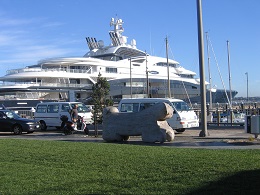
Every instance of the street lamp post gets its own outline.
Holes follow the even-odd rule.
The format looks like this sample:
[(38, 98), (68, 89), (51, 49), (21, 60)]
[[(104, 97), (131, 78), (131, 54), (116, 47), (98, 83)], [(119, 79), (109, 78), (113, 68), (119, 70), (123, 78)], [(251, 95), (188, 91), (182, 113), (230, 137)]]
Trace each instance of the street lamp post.
[(201, 103), (201, 122), (202, 130), (199, 135), (201, 137), (205, 137), (208, 135), (207, 128), (207, 124), (206, 105), (206, 92), (205, 83), (204, 64), (204, 49), (203, 44), (204, 46), (203, 36), (203, 32), (202, 13), (201, 0), (197, 0), (197, 12), (198, 30), (198, 37), (199, 55), (199, 59), (200, 77), (200, 85)]

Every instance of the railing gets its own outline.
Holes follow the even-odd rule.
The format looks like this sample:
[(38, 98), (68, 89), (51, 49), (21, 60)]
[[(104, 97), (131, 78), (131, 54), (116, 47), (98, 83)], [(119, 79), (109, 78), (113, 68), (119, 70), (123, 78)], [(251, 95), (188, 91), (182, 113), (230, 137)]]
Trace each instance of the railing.
[(19, 82), (15, 83), (3, 82), (4, 83), (0, 83), (0, 87), (3, 86), (7, 87), (8, 86), (13, 86), (30, 87), (34, 86), (37, 87), (57, 87), (74, 88), (90, 88), (90, 89), (92, 88), (92, 84), (72, 84), (64, 83), (66, 84), (56, 83), (35, 83), (37, 82), (33, 83), (17, 83)]
[(84, 73), (91, 74), (92, 67), (91, 67), (86, 70), (82, 69), (75, 69), (59, 68), (48, 68), (44, 69), (40, 68), (29, 68), (17, 69), (9, 70), (7, 71), (7, 75), (18, 74), (18, 73), (29, 72), (59, 72), (76, 73)]
[[(208, 125), (227, 126), (243, 126), (244, 124), (244, 119), (245, 116), (260, 115), (260, 108), (254, 107), (256, 108), (251, 107), (247, 107), (246, 109), (237, 108), (231, 109), (219, 108), (207, 109), (207, 123)], [(198, 107), (197, 109), (194, 109), (200, 121), (201, 117), (201, 111)]]

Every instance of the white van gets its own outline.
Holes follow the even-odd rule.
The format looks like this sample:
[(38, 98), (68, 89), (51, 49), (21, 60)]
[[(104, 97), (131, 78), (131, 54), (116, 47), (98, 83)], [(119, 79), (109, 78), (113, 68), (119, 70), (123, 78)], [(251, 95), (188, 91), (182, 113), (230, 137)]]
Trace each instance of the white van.
[(34, 116), (35, 120), (39, 121), (41, 125), (41, 130), (46, 130), (48, 126), (49, 127), (55, 127), (59, 128), (60, 127), (62, 122), (59, 118), (63, 115), (69, 116), (68, 117), (71, 122), (71, 120), (70, 112), (76, 103), (78, 106), (77, 111), (78, 109), (78, 115), (82, 117), (84, 121), (88, 124), (92, 124), (93, 123), (92, 114), (89, 108), (86, 107), (86, 105), (80, 102), (43, 102), (45, 103), (41, 103), (37, 104), (36, 109)]
[(119, 112), (138, 112), (155, 104), (160, 102), (164, 102), (167, 103), (172, 106), (173, 110), (173, 117), (167, 120), (170, 126), (178, 132), (184, 132), (186, 128), (197, 127), (199, 126), (199, 121), (197, 116), (195, 112), (189, 107), (187, 103), (182, 100), (178, 99), (164, 98), (134, 98), (130, 99), (122, 99), (119, 104), (118, 108)]

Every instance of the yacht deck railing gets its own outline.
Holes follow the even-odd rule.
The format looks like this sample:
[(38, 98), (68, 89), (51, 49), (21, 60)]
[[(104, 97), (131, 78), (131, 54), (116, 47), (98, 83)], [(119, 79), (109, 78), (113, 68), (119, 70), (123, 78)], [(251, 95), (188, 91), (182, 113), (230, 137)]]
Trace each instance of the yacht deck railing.
[(87, 68), (89, 69), (76, 69), (60, 68), (43, 68), (45, 69), (41, 68), (29, 68), (15, 69), (9, 70), (6, 72), (8, 76), (9, 75), (21, 73), (28, 72), (58, 72), (75, 73), (86, 73), (91, 74), (92, 72), (92, 67)]
[(32, 87), (43, 87), (41, 88), (47, 87), (68, 88), (92, 88), (92, 84), (72, 84), (64, 83), (66, 84), (58, 83), (22, 83), (16, 82), (18, 83), (6, 82), (2, 82), (4, 83), (0, 83), (0, 88), (3, 87), (13, 87), (18, 86), (23, 88)]

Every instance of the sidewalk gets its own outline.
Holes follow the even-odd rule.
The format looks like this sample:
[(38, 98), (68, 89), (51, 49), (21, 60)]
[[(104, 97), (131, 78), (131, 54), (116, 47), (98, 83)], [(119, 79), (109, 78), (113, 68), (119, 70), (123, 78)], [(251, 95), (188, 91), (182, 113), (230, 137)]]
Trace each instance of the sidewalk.
[[(131, 137), (128, 141), (123, 143), (142, 145), (154, 145), (179, 147), (194, 148), (209, 148), (214, 149), (218, 148), (233, 149), (260, 149), (260, 134), (257, 139), (253, 134), (246, 133), (243, 126), (208, 126), (207, 129), (208, 135), (205, 137), (200, 137), (201, 127), (197, 128), (188, 129), (182, 133), (175, 133), (175, 139), (171, 142), (166, 142), (162, 144), (157, 143), (153, 144), (154, 143), (143, 143), (140, 136), (136, 137)], [(90, 126), (90, 139), (99, 139), (97, 138), (91, 138), (94, 133), (94, 126), (92, 129)], [(99, 133), (100, 137), (103, 136)], [(100, 127), (99, 130), (100, 132)]]
[[(140, 145), (168, 147), (179, 148), (196, 148), (219, 149), (260, 149), (260, 134), (257, 139), (253, 134), (249, 134), (245, 132), (244, 127), (236, 126), (235, 127), (225, 126), (217, 127), (219, 126), (209, 126), (207, 129), (208, 135), (205, 137), (200, 137), (201, 128), (197, 128), (189, 129), (182, 133), (175, 133), (175, 137), (172, 142), (156, 143), (146, 143), (142, 141), (141, 136), (131, 136), (128, 141), (120, 142), (112, 142), (119, 144), (125, 144)], [(0, 134), (0, 139), (4, 138), (23, 139), (49, 140), (62, 141), (86, 142), (90, 142), (107, 143), (102, 138), (102, 126), (98, 126), (98, 137), (95, 137), (94, 126), (90, 124), (89, 128), (90, 132), (88, 136), (81, 132), (77, 132), (71, 135), (65, 135), (60, 131), (55, 130), (57, 129), (52, 129), (45, 131), (40, 131), (29, 134), (16, 135), (10, 134)]]

